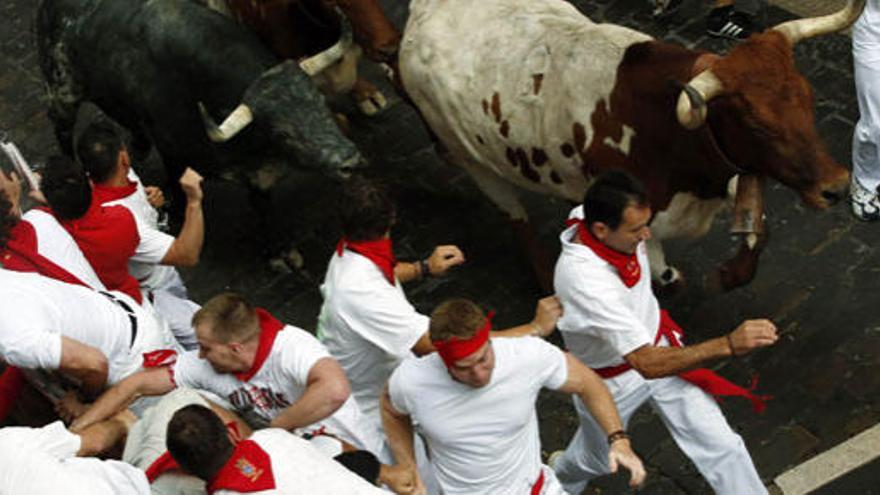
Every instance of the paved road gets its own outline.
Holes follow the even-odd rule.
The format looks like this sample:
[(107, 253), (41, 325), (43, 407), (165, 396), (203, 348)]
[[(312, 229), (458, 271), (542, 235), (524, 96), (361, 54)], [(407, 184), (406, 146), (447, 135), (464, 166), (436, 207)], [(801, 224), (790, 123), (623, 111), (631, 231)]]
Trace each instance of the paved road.
[[(780, 472), (880, 421), (880, 319), (876, 295), (880, 286), (880, 226), (857, 223), (843, 206), (820, 213), (805, 208), (792, 192), (775, 183), (769, 188), (768, 222), (772, 236), (757, 277), (750, 286), (724, 295), (707, 291), (702, 279), (734, 248), (726, 235), (724, 217), (704, 240), (672, 243), (667, 254), (690, 278), (688, 289), (663, 303), (696, 341), (723, 334), (747, 317), (771, 317), (785, 334), (776, 347), (743, 359), (719, 363), (719, 371), (743, 383), (755, 373), (761, 373), (761, 391), (776, 396), (765, 415), (755, 417), (744, 403), (728, 402), (722, 405), (733, 426), (744, 436), (762, 475), (769, 481)], [(435, 243), (458, 243), (468, 255), (469, 264), (447, 278), (434, 280), (407, 289), (415, 305), (425, 312), (450, 295), (469, 297), (498, 312), (498, 325), (515, 324), (528, 318), (539, 294), (502, 216), (481, 196), (467, 176), (439, 161), (414, 111), (395, 99), (392, 107), (375, 119), (352, 117), (354, 138), (374, 164), (372, 174), (391, 184), (400, 204), (400, 221), (394, 233), (401, 259), (424, 256)], [(207, 185), (208, 240), (201, 266), (184, 274), (194, 298), (201, 301), (221, 290), (238, 290), (290, 322), (312, 330), (321, 300), (316, 286), (338, 235), (333, 212), (335, 186), (315, 177), (289, 177), (275, 194), (283, 230), (290, 233), (306, 260), (304, 275), (273, 272), (260, 257), (262, 245), (241, 187), (216, 181)], [(31, 0), (8, 0), (0, 4), (0, 128), (7, 129), (29, 158), (38, 162), (57, 149), (46, 116), (30, 25), (36, 8)], [(834, 158), (849, 164), (850, 137), (858, 113), (854, 99), (848, 38), (836, 35), (802, 43), (795, 49), (799, 67), (816, 88), (816, 122)], [(678, 43), (723, 53), (729, 43), (705, 37), (702, 20), (709, 3), (692, 1), (675, 17), (659, 25), (649, 18), (644, 0), (580, 0), (573, 2), (594, 19), (620, 23)], [(642, 494), (708, 493), (708, 487), (652, 415), (638, 414), (631, 426), (635, 446), (647, 461), (651, 474)], [(563, 447), (576, 426), (568, 399), (547, 394), (539, 403), (544, 449), (550, 451)], [(542, 240), (552, 250), (568, 205), (558, 201), (526, 194), (526, 201)], [(588, 493), (618, 493), (626, 491), (618, 478), (598, 480)], [(406, 14), (405, 2), (383, 1), (392, 17), (401, 26)], [(791, 18), (791, 13), (770, 6), (764, 19), (770, 24)], [(163, 180), (154, 157), (143, 165), (147, 181)]]

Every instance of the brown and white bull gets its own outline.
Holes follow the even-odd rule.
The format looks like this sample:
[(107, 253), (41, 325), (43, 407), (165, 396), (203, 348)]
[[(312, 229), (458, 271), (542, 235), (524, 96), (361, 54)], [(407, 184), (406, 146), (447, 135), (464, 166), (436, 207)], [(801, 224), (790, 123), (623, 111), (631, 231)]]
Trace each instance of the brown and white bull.
[(449, 160), (467, 170), (484, 192), (516, 222), (528, 219), (514, 186), (579, 202), (592, 177), (606, 169), (625, 169), (645, 182), (655, 216), (651, 225), (655, 237), (649, 244), (653, 277), (662, 284), (678, 281), (680, 274), (666, 264), (659, 240), (706, 234), (713, 219), (737, 191), (735, 232), (747, 234), (738, 254), (721, 268), (721, 283), (728, 289), (748, 282), (753, 278), (763, 238), (760, 185), (766, 175), (796, 190), (807, 205), (823, 209), (845, 196), (850, 174), (827, 153), (814, 126), (812, 88), (795, 67), (792, 46), (801, 39), (840, 30), (855, 20), (865, 1), (853, 1), (834, 15), (788, 22), (752, 37), (722, 56), (658, 41), (643, 33), (617, 25), (593, 23), (569, 3), (559, 0), (413, 0), (400, 49), (400, 75), (405, 89), (447, 151)]

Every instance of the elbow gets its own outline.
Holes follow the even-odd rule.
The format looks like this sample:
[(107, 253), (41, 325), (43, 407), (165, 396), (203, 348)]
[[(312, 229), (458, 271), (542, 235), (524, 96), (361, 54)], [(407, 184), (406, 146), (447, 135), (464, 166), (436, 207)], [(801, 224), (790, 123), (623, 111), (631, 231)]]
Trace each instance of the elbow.
[(179, 265), (181, 267), (190, 268), (194, 267), (199, 264), (200, 258), (200, 253), (195, 253), (189, 255), (185, 257)]
[(329, 406), (335, 411), (342, 407), (349, 398), (350, 396), (350, 387), (347, 381), (334, 383), (327, 391), (327, 401)]

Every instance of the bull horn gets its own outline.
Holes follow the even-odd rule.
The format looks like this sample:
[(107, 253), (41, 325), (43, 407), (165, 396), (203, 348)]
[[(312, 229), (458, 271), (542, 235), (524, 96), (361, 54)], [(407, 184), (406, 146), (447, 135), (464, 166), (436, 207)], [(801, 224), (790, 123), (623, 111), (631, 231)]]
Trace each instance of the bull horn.
[(692, 79), (682, 90), (679, 97), (676, 110), (678, 121), (684, 127), (690, 130), (698, 128), (705, 122), (707, 115), (707, 103), (723, 90), (723, 84), (711, 70), (707, 69)]
[(842, 9), (835, 13), (819, 17), (801, 19), (790, 21), (777, 25), (773, 29), (781, 33), (794, 45), (801, 40), (838, 31), (846, 28), (856, 21), (865, 6), (866, 0), (848, 0), (847, 5)]
[(222, 124), (218, 127), (201, 102), (198, 105), (207, 133), (211, 141), (218, 143), (225, 142), (232, 138), (250, 124), (253, 120), (253, 115), (249, 107), (245, 104), (241, 104), (226, 118)]
[(342, 30), (339, 41), (326, 50), (307, 58), (303, 59), (299, 62), (299, 66), (308, 76), (312, 77), (320, 73), (340, 61), (352, 44), (353, 36), (351, 24), (345, 16), (337, 9), (338, 16), (340, 15)]

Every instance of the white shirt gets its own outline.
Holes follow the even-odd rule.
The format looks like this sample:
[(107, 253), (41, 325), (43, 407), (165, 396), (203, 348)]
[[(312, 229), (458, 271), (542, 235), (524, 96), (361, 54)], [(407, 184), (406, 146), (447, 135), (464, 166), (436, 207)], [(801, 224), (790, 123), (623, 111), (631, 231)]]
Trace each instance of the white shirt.
[[(293, 495), (298, 494), (321, 495), (381, 495), (387, 493), (370, 484), (335, 461), (324, 456), (308, 442), (281, 429), (273, 428), (256, 431), (249, 439), (260, 446), (270, 457), (276, 489), (251, 492), (247, 495), (267, 495), (272, 494)], [(241, 492), (227, 490), (217, 490), (216, 495), (234, 495)]]
[(74, 240), (53, 215), (41, 210), (31, 209), (22, 216), (22, 221), (29, 223), (35, 230), (37, 241), (37, 253), (64, 269), (84, 283), (97, 290), (105, 290), (105, 287), (91, 266)]
[(380, 424), (379, 397), (390, 375), (403, 359), (414, 356), (410, 350), (429, 329), (429, 318), (417, 312), (407, 299), (398, 280), (393, 287), (374, 263), (360, 254), (347, 250), (341, 257), (333, 253), (321, 290), (324, 301), (319, 319), (318, 336), (331, 354), (341, 365), (350, 381), (352, 393), (364, 414)]
[(61, 282), (33, 273), (23, 273), (0, 269), (0, 356), (10, 364), (26, 369), (58, 369), (61, 363), (61, 341), (64, 336), (96, 348), (107, 357), (109, 366), (108, 384), (113, 384), (140, 369), (143, 362), (143, 353), (161, 349), (173, 349), (176, 345), (170, 331), (152, 313), (149, 305), (142, 307), (124, 293), (112, 292), (113, 296), (123, 301), (133, 310), (138, 322), (137, 337), (132, 345), (132, 324), (127, 312), (102, 294), (82, 286)]
[(541, 453), (535, 402), (541, 388), (558, 389), (567, 381), (568, 373), (565, 355), (561, 350), (543, 340), (532, 337), (496, 338), (491, 340), (495, 356), (495, 366), (489, 383), (481, 388), (473, 388), (452, 379), (439, 355), (435, 353), (403, 362), (393, 374), (389, 382), (389, 392), (394, 409), (410, 416), (418, 431), (425, 437), (430, 458), (443, 491), (447, 495), (472, 495), (527, 494), (539, 476), (541, 468)]
[(74, 457), (81, 446), (81, 437), (68, 431), (61, 422), (58, 421), (41, 428), (9, 427), (0, 429), (0, 465), (6, 467), (0, 471), (0, 494), (81, 495), (150, 495), (150, 489), (144, 472), (126, 463), (112, 460), (103, 461), (96, 458), (80, 458)]
[[(292, 326), (286, 326), (277, 336), (268, 357), (254, 376), (245, 383), (233, 375), (217, 373), (207, 360), (199, 358), (198, 351), (190, 351), (181, 355), (174, 367), (174, 380), (178, 386), (206, 390), (218, 395), (227, 401), (250, 423), (256, 427), (265, 427), (281, 412), (300, 398), (307, 388), (308, 376), (313, 366), (321, 359), (330, 357), (325, 348), (308, 332)], [(299, 434), (311, 433), (324, 427), (326, 431), (362, 449), (377, 453), (381, 444), (376, 431), (364, 419), (354, 400), (350, 397), (339, 410), (327, 418), (295, 431)]]
[[(615, 268), (597, 255), (587, 246), (573, 242), (577, 226), (572, 226), (561, 234), (562, 251), (556, 265), (554, 279), (555, 291), (565, 310), (557, 325), (563, 336), (568, 350), (588, 366), (595, 369), (622, 364), (623, 356), (645, 345), (653, 345), (660, 319), (659, 306), (651, 288), (650, 272), (645, 244), (641, 243), (636, 250), (641, 269), (641, 279), (632, 287), (627, 289)], [(583, 218), (582, 206), (572, 210), (571, 218)]]
[(135, 219), (139, 237), (139, 244), (129, 263), (129, 271), (133, 277), (137, 279), (142, 287), (149, 290), (158, 290), (173, 282), (175, 278), (175, 267), (159, 264), (165, 256), (176, 238), (158, 230), (158, 212), (148, 202), (144, 187), (136, 173), (130, 167), (128, 179), (136, 183), (137, 187), (134, 193), (124, 198), (104, 203), (103, 206), (109, 206), (120, 205), (126, 207), (132, 214)]

